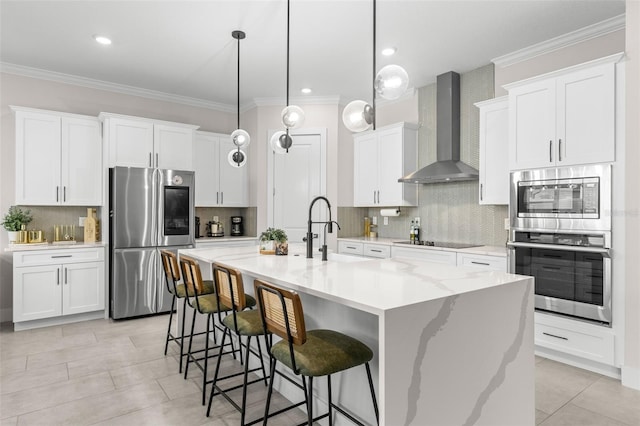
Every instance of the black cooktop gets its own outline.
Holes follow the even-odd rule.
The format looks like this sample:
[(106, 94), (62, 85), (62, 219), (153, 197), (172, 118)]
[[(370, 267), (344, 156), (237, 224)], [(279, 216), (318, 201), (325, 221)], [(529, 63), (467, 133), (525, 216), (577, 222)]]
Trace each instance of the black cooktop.
[(464, 243), (439, 242), (435, 241), (420, 241), (416, 242), (404, 241), (400, 241), (396, 243), (411, 245), (428, 246), (446, 248), (460, 249), (465, 248), (477, 247), (480, 246), (476, 244)]

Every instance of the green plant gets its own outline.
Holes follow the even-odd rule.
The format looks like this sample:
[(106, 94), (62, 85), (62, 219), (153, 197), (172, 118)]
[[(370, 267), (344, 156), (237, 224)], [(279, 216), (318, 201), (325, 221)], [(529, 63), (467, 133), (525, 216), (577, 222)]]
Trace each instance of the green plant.
[(287, 237), (286, 232), (281, 229), (268, 227), (265, 231), (261, 232), (260, 241), (264, 242), (267, 241), (272, 240), (276, 241), (280, 243), (286, 242), (288, 238)]
[(29, 210), (23, 210), (17, 206), (11, 206), (9, 209), (7, 214), (5, 215), (1, 224), (7, 231), (20, 231), (22, 226), (22, 225), (26, 225), (32, 221), (32, 217)]

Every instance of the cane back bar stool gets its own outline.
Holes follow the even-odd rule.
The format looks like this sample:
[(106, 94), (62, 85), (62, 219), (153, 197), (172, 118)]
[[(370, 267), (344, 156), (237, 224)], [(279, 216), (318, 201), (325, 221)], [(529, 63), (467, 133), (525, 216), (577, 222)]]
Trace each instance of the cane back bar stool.
[[(248, 306), (247, 301), (249, 297), (245, 294), (242, 276), (239, 271), (219, 263), (214, 263), (212, 268), (218, 304), (231, 307), (231, 313), (223, 318), (220, 310), (218, 313), (219, 321), (225, 328), (221, 343), (207, 409), (207, 418), (210, 414), (213, 398), (216, 394), (220, 394), (232, 404), (241, 414), (241, 426), (254, 424), (260, 422), (261, 418), (245, 424), (247, 386), (254, 383), (263, 382), (267, 387), (267, 378), (259, 337), (265, 335), (259, 310), (245, 310)], [(242, 349), (242, 336), (246, 337), (244, 366), (243, 371), (220, 377), (219, 374), (224, 345), (227, 337), (232, 338), (231, 332), (235, 333), (239, 340), (238, 350)], [(243, 383), (224, 389), (220, 386), (219, 382), (243, 375)], [(228, 392), (242, 387), (242, 399), (239, 406), (228, 394)], [(260, 366), (253, 369), (249, 368), (250, 354), (254, 354), (260, 362)], [(262, 377), (248, 381), (248, 372), (262, 371)], [(257, 352), (251, 346), (251, 338), (256, 336)]]
[[(309, 426), (315, 421), (325, 417), (329, 417), (329, 424), (333, 425), (333, 408), (358, 425), (364, 424), (332, 401), (331, 384), (331, 375), (364, 364), (366, 369), (376, 420), (379, 421), (378, 408), (369, 363), (373, 356), (371, 349), (356, 339), (336, 331), (319, 329), (315, 330), (306, 330), (302, 304), (299, 296), (296, 292), (284, 289), (260, 280), (254, 280), (254, 286), (265, 332), (269, 332), (283, 339), (268, 347), (270, 358), (270, 378), (264, 418), (266, 422), (269, 416), (270, 401), (273, 389), (273, 381), (276, 365), (278, 361), (290, 368), (297, 375), (302, 375), (302, 387), (304, 391)], [(328, 412), (314, 418), (312, 400), (313, 378), (327, 376), (328, 402)], [(304, 379), (308, 378), (308, 386)]]
[[(167, 250), (160, 250), (165, 276), (165, 282), (168, 290), (172, 295), (172, 302), (165, 344), (164, 355), (167, 355), (168, 347), (170, 341), (174, 341), (179, 346), (180, 350), (179, 372), (182, 373), (183, 360), (184, 356), (184, 340), (185, 316), (187, 301), (187, 293), (190, 297), (194, 296), (193, 292), (188, 292), (186, 286), (181, 282), (180, 271), (176, 254)], [(180, 335), (174, 336), (171, 332), (172, 321), (176, 303), (176, 299), (182, 299), (183, 303), (182, 322)], [(208, 294), (214, 292), (214, 284), (212, 280), (203, 280), (203, 292)]]
[[(184, 377), (187, 378), (190, 363), (194, 362), (203, 373), (202, 390), (202, 405), (205, 404), (206, 389), (207, 385), (211, 381), (207, 381), (208, 362), (209, 358), (218, 355), (209, 355), (209, 336), (213, 328), (214, 337), (217, 329), (224, 331), (221, 327), (214, 323), (214, 314), (220, 311), (228, 312), (230, 308), (226, 306), (218, 304), (216, 293), (205, 293), (205, 290), (200, 268), (197, 261), (187, 256), (181, 256), (179, 261), (181, 269), (183, 281), (188, 293), (195, 295), (186, 299), (190, 307), (194, 309), (187, 352)], [(205, 349), (193, 350), (193, 340), (196, 316), (199, 314), (206, 315), (207, 321), (205, 335)], [(203, 352), (204, 354), (200, 357), (197, 355)], [(214, 345), (213, 349), (217, 349), (217, 345)]]

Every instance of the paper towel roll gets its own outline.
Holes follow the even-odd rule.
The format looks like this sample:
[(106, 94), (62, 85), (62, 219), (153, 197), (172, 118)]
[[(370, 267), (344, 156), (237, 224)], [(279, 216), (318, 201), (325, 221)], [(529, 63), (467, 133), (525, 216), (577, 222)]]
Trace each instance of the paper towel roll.
[(396, 217), (400, 215), (400, 209), (381, 209), (380, 211), (380, 215), (384, 217), (386, 216), (389, 217)]

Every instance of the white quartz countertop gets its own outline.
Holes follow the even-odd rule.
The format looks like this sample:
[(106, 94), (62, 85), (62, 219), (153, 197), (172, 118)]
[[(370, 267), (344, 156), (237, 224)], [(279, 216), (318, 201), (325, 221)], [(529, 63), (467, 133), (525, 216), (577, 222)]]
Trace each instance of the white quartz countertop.
[[(247, 247), (207, 248), (180, 250), (180, 254), (184, 254), (209, 263), (216, 261), (238, 269), (245, 274), (296, 290), (378, 315), (387, 311), (412, 305), (417, 303), (445, 298), (464, 293), (510, 284), (528, 278), (501, 272), (470, 269), (406, 258), (372, 259), (332, 254), (333, 259), (323, 263), (320, 258), (306, 259), (303, 248), (292, 245), (287, 256), (263, 255), (259, 254), (258, 246)], [(247, 287), (253, 283), (244, 283)]]
[(453, 248), (418, 245), (403, 244), (402, 241), (407, 241), (400, 238), (380, 238), (358, 237), (342, 237), (337, 239), (340, 241), (347, 241), (377, 244), (410, 248), (415, 249), (427, 250), (450, 251), (465, 253), (469, 253), (481, 255), (506, 257), (507, 253), (506, 247), (502, 246), (481, 246), (458, 249)]
[(97, 242), (95, 243), (87, 243), (65, 244), (40, 243), (26, 244), (11, 244), (5, 248), (5, 252), (25, 251), (44, 250), (81, 249), (100, 247), (102, 248), (106, 246), (104, 242)]
[(214, 242), (220, 242), (241, 241), (256, 241), (258, 237), (254, 236), (253, 237), (249, 236), (241, 236), (243, 237), (237, 236), (235, 237), (229, 236), (225, 237), (204, 237), (196, 238), (195, 241), (196, 243), (201, 242), (211, 243)]

